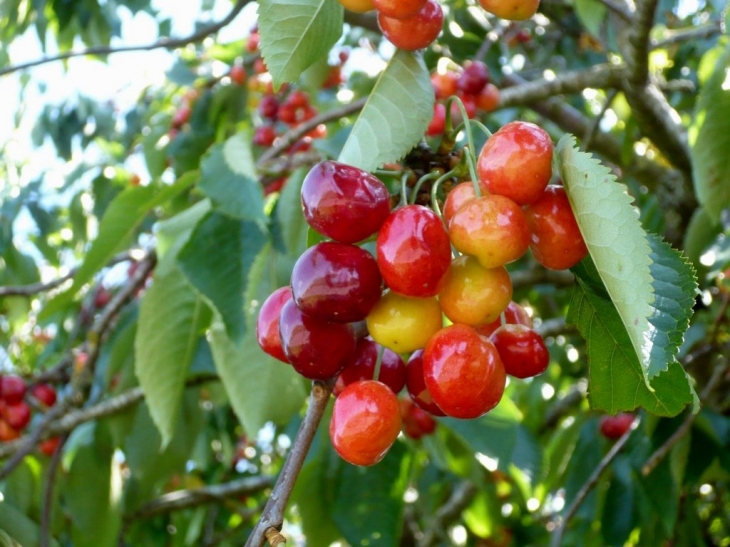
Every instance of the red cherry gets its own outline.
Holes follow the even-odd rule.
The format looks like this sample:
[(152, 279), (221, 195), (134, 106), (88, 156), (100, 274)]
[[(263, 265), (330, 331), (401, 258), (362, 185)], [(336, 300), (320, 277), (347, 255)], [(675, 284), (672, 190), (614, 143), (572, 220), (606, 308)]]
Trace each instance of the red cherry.
[(500, 92), (498, 87), (492, 83), (488, 83), (475, 98), (475, 102), (478, 109), (484, 112), (492, 112), (498, 108), (500, 100)]
[(286, 97), (285, 103), (297, 109), (302, 109), (308, 107), (310, 103), (309, 95), (305, 92), (301, 90), (294, 90)]
[[(358, 341), (353, 361), (345, 367), (339, 376), (333, 391), (334, 395), (339, 395), (346, 386), (357, 381), (375, 379), (374, 375), (378, 354), (382, 347), (370, 338), (363, 338)], [(377, 380), (385, 384), (396, 394), (402, 390), (406, 382), (406, 367), (401, 356), (389, 349), (384, 347), (379, 374)]]
[(353, 328), (347, 324), (326, 322), (307, 316), (290, 300), (282, 307), (279, 323), (279, 330), (284, 354), (297, 372), (306, 378), (314, 380), (326, 380), (335, 376), (350, 362), (355, 351), (356, 340)]
[(31, 393), (37, 400), (41, 402), (48, 407), (50, 407), (54, 405), (57, 399), (56, 390), (51, 386), (47, 384), (37, 384), (31, 389)]
[(507, 374), (522, 379), (537, 376), (547, 369), (550, 358), (549, 352), (542, 337), (537, 332), (526, 326), (518, 324), (505, 324), (494, 331), (490, 338), (497, 349)]
[[(474, 96), (463, 93), (465, 92), (457, 91), (457, 96), (461, 101), (468, 118), (472, 119), (476, 117), (478, 112)], [(458, 105), (455, 102), (451, 104), (451, 113), (453, 124), (457, 125), (464, 121), (462, 112)]]
[(52, 437), (40, 442), (38, 446), (40, 451), (44, 454), (49, 457), (53, 455), (60, 442), (60, 437)]
[(437, 38), (443, 26), (443, 11), (439, 3), (435, 0), (428, 0), (415, 15), (407, 18), (399, 19), (388, 17), (382, 13), (378, 13), (378, 24), (384, 36), (398, 48), (411, 51), (425, 48)]
[(433, 400), (426, 386), (423, 371), (423, 350), (416, 350), (412, 354), (406, 366), (406, 386), (411, 398), (417, 406), (435, 416), (445, 416), (444, 413)]
[(245, 82), (247, 76), (246, 71), (244, 67), (240, 65), (235, 65), (230, 69), (229, 76), (231, 81), (237, 85), (243, 85)]
[(447, 415), (458, 418), (467, 419), (479, 417), (495, 407), (501, 399), (505, 388), (506, 374), (497, 350), (491, 342), (478, 334), (469, 326), (456, 324), (442, 329), (432, 337), (424, 350), (423, 359), (423, 367), (425, 383), (435, 402)]
[(446, 112), (444, 104), (440, 103), (435, 103), (433, 117), (426, 131), (426, 136), (434, 136), (438, 135), (443, 134), (445, 127), (445, 112)]
[(96, 309), (102, 309), (108, 304), (112, 297), (111, 292), (103, 286), (99, 286), (96, 291), (94, 298), (94, 305)]
[(292, 299), (292, 292), (289, 286), (277, 289), (269, 295), (262, 305), (257, 320), (257, 341), (262, 350), (268, 354), (285, 363), (289, 363), (289, 361), (284, 353), (279, 332), (279, 319), (283, 306)]
[(382, 290), (382, 280), (377, 263), (371, 254), (357, 246), (335, 242), (322, 242), (311, 247), (304, 252), (295, 263), (291, 277), (292, 293), (297, 306), (307, 315), (325, 321), (344, 323), (364, 320), (381, 296)]
[(179, 128), (189, 121), (192, 111), (190, 107), (183, 105), (176, 111), (173, 117), (172, 123), (172, 127)]
[(475, 256), (484, 268), (494, 268), (519, 259), (526, 253), (530, 240), (530, 232), (522, 209), (513, 201), (506, 197), (497, 195), (484, 195), (466, 203), (454, 214), (449, 223), (449, 234), (451, 242), (458, 251)]
[(270, 147), (274, 142), (277, 136), (276, 130), (273, 126), (269, 125), (263, 125), (256, 128), (253, 138), (253, 144), (263, 147)]
[(431, 76), (431, 82), (434, 89), (436, 99), (441, 100), (446, 99), (451, 96), (456, 94), (457, 90), (457, 85), (460, 75), (453, 71), (447, 71), (443, 73), (434, 72)]
[(262, 58), (258, 57), (254, 62), (253, 67), (255, 73), (258, 74), (263, 74), (268, 72), (268, 69), (265, 62)]
[(473, 95), (478, 95), (489, 82), (490, 78), (489, 70), (486, 64), (480, 61), (467, 61), (464, 66), (464, 69), (457, 83), (457, 88), (466, 94)]
[(600, 430), (602, 435), (608, 439), (614, 440), (623, 436), (630, 428), (634, 420), (634, 415), (629, 413), (620, 413), (614, 416), (603, 416), (600, 423)]
[(14, 375), (4, 375), (0, 380), (0, 392), (5, 402), (9, 405), (17, 404), (21, 402), (25, 396), (27, 388), (25, 381), (21, 377)]
[(434, 296), (440, 291), (442, 281), (451, 263), (451, 248), (448, 235), (442, 221), (432, 210), (420, 205), (407, 205), (394, 211), (383, 224), (378, 235), (376, 245), (378, 265), (386, 284), (394, 291), (407, 296), (422, 297)]
[(335, 240), (344, 243), (354, 243), (362, 240), (377, 232), (390, 213), (391, 208), (388, 190), (382, 181), (363, 170), (333, 161), (323, 161), (314, 166), (303, 181), (301, 192), (302, 203), (305, 219), (314, 229)]
[(269, 94), (262, 96), (262, 97), (258, 105), (258, 111), (260, 115), (264, 118), (271, 120), (276, 120), (280, 105), (278, 101), (274, 95)]
[(276, 192), (280, 192), (283, 188), (288, 180), (288, 177), (281, 177), (266, 184), (263, 189), (264, 196), (267, 196), (271, 194)]
[(477, 164), (477, 170), (480, 181), (484, 182), (491, 193), (508, 197), (519, 205), (526, 205), (538, 200), (552, 177), (552, 167), (553, 145), (549, 135), (543, 129), (532, 123), (517, 121), (505, 125), (487, 140), (479, 154)]
[(373, 4), (378, 13), (384, 16), (396, 19), (406, 19), (415, 15), (423, 8), (427, 0), (373, 0)]
[(414, 404), (412, 400), (408, 398), (399, 399), (399, 401), (402, 425), (402, 429), (405, 435), (415, 440), (419, 439), (425, 435), (428, 435), (434, 432), (436, 427), (436, 422), (430, 414)]
[(258, 31), (252, 31), (247, 40), (246, 44), (246, 48), (249, 53), (253, 53), (257, 51), (259, 47), (260, 36)]
[[(533, 328), (533, 323), (531, 318), (523, 306), (511, 300), (507, 307), (503, 312), (505, 321), (503, 322), (506, 324), (519, 324), (527, 326), (529, 328)], [(502, 325), (502, 318), (500, 317), (490, 323), (475, 327), (475, 330), (481, 335), (487, 337), (491, 336), (492, 333)]]
[(11, 428), (19, 431), (25, 428), (31, 420), (31, 411), (29, 405), (23, 401), (16, 404), (6, 404), (3, 409), (3, 418)]
[(536, 260), (546, 268), (558, 270), (571, 268), (583, 259), (588, 253), (587, 248), (566, 193), (563, 186), (548, 186), (541, 197), (531, 205), (525, 208), (525, 215), (531, 234), (530, 248)]
[(364, 380), (348, 385), (335, 401), (329, 428), (330, 435), (334, 448), (343, 459), (355, 465), (370, 466), (381, 461), (398, 436), (401, 426), (399, 404), (396, 395), (383, 383), (372, 380)]

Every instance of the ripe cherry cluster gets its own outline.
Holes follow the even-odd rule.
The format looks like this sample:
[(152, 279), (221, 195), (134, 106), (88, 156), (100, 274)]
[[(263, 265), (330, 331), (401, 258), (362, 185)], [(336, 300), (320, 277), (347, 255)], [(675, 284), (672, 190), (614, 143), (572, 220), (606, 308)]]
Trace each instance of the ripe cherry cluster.
[[(55, 389), (50, 385), (42, 383), (36, 384), (29, 390), (24, 379), (16, 375), (9, 374), (0, 377), (0, 442), (8, 442), (18, 438), (31, 421), (32, 414), (31, 407), (25, 399), (29, 393), (41, 406), (50, 407), (55, 404), (57, 396)], [(58, 438), (52, 438), (40, 443), (39, 447), (42, 452), (48, 455), (52, 454), (58, 442)]]
[[(500, 402), (508, 375), (524, 379), (541, 373), (548, 367), (549, 351), (525, 310), (512, 300), (512, 283), (505, 265), (522, 257), (530, 247), (537, 261), (550, 268), (569, 268), (588, 253), (562, 186), (550, 186), (553, 145), (547, 133), (532, 123), (512, 122), (490, 137), (479, 154), (477, 165), (479, 181), (459, 184), (450, 191), (443, 206), (443, 218), (425, 205), (409, 204), (391, 210), (391, 197), (382, 180), (357, 168), (327, 160), (313, 167), (303, 182), (301, 194), (304, 216), (310, 226), (329, 239), (307, 249), (294, 264), (290, 286), (276, 290), (262, 305), (257, 323), (258, 341), (263, 350), (289, 364), (304, 377), (315, 380), (337, 379), (330, 433), (335, 450), (346, 460), (357, 465), (371, 465), (381, 460), (403, 427), (413, 438), (433, 431), (432, 415), (469, 419), (482, 416)], [(356, 243), (375, 238), (376, 257)], [(405, 386), (411, 402), (399, 402), (397, 396)], [(409, 355), (405, 365), (401, 355)]]
[[(438, 72), (431, 73), (431, 82), (434, 89), (436, 101), (432, 120), (426, 131), (426, 135), (431, 136), (441, 135), (444, 131), (446, 120), (446, 104), (449, 97), (455, 96), (460, 99), (469, 118), (475, 118), (479, 112), (491, 112), (498, 106), (500, 95), (499, 89), (490, 80), (489, 68), (482, 61), (467, 61), (461, 71), (449, 70), (442, 73)], [(456, 104), (451, 103), (451, 119), (459, 120), (462, 115)]]

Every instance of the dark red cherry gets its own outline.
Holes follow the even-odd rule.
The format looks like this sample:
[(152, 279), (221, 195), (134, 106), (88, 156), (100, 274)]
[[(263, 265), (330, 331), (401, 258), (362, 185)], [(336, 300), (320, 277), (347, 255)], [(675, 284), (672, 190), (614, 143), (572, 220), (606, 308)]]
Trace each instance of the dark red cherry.
[(282, 308), (284, 304), (292, 299), (292, 292), (289, 286), (279, 288), (269, 295), (262, 305), (257, 320), (257, 340), (259, 345), (263, 351), (281, 361), (287, 363), (289, 362), (283, 350), (279, 333), (279, 320)]
[(417, 406), (435, 416), (445, 416), (445, 414), (436, 404), (433, 399), (425, 384), (423, 369), (423, 350), (416, 350), (412, 354), (406, 366), (406, 386), (411, 398)]
[(305, 217), (310, 226), (321, 233), (337, 241), (344, 243), (354, 243), (362, 240), (377, 232), (390, 213), (390, 196), (383, 182), (363, 170), (333, 161), (323, 161), (313, 167), (303, 182), (301, 193), (302, 203)]
[(603, 416), (600, 423), (600, 430), (603, 436), (609, 439), (614, 440), (623, 436), (630, 428), (634, 420), (634, 415), (629, 413), (620, 413), (614, 416)]
[(363, 249), (354, 245), (335, 242), (322, 242), (311, 247), (304, 252), (295, 263), (291, 277), (292, 293), (297, 306), (305, 313), (320, 320), (346, 323), (363, 320), (379, 300), (382, 292), (382, 280), (377, 263), (373, 256)]
[(306, 378), (314, 380), (327, 380), (337, 375), (351, 360), (355, 352), (356, 340), (353, 328), (348, 324), (325, 322), (304, 314), (291, 299), (283, 306), (279, 321), (279, 331), (284, 353), (296, 371)]
[(55, 389), (51, 386), (47, 384), (36, 384), (31, 390), (31, 394), (38, 400), (47, 406), (50, 407), (54, 405), (57, 399), (57, 395)]
[(0, 392), (5, 402), (9, 405), (17, 404), (22, 401), (26, 393), (27, 387), (25, 381), (20, 377), (16, 375), (5, 375), (0, 380)]
[(3, 417), (4, 419), (10, 427), (16, 430), (22, 430), (27, 426), (31, 418), (31, 413), (30, 408), (26, 402), (22, 401), (18, 403), (10, 405), (10, 404), (5, 405), (3, 409)]
[[(358, 341), (354, 358), (352, 362), (346, 366), (339, 376), (333, 391), (336, 396), (348, 385), (356, 381), (373, 379), (379, 351), (383, 347), (369, 338), (364, 338)], [(384, 348), (379, 374), (377, 380), (385, 384), (397, 395), (406, 384), (406, 366), (401, 356), (388, 348)]]
[(273, 143), (276, 138), (277, 134), (275, 128), (269, 125), (264, 125), (256, 128), (253, 138), (253, 143), (258, 146), (265, 147), (270, 147)]
[(478, 95), (490, 80), (490, 76), (488, 68), (486, 64), (480, 61), (467, 61), (464, 66), (464, 69), (457, 83), (458, 89), (469, 95)]
[(532, 329), (522, 324), (505, 324), (494, 331), (490, 338), (497, 349), (507, 374), (519, 378), (529, 378), (540, 374), (545, 371), (549, 363), (550, 357), (549, 352), (542, 337)]
[(260, 115), (264, 118), (272, 121), (277, 119), (277, 115), (279, 107), (279, 103), (275, 96), (266, 94), (262, 97), (259, 103), (258, 108)]

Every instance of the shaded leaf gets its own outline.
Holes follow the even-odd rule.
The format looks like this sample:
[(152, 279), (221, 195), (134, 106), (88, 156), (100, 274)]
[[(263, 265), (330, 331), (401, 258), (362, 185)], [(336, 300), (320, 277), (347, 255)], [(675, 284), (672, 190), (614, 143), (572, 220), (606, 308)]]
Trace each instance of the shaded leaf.
[(421, 139), (433, 116), (434, 93), (429, 74), (421, 58), (418, 54), (398, 49), (381, 75), (354, 125), (340, 154), (338, 161), (369, 171), (373, 170), (387, 162), (395, 161), (403, 157)]
[(258, 22), (260, 34), (260, 48), (276, 88), (286, 82), (295, 82), (306, 69), (328, 53), (330, 49), (338, 40), (342, 34), (343, 16), (343, 6), (336, 0), (260, 0), (258, 11)]

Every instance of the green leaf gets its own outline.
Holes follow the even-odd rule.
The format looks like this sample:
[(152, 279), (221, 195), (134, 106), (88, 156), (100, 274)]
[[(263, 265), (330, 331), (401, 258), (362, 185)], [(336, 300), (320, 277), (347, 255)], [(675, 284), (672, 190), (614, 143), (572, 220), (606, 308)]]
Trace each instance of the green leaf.
[(689, 326), (689, 320), (693, 312), (694, 301), (698, 288), (693, 267), (684, 257), (657, 236), (651, 235), (648, 240), (652, 250), (651, 274), (655, 295), (652, 314), (649, 319), (650, 327), (646, 335), (645, 350), (648, 355), (648, 374), (650, 379), (666, 369), (671, 362), (675, 361), (677, 353), (684, 340), (684, 334)]
[(202, 299), (193, 289), (180, 269), (172, 269), (164, 275), (157, 274), (152, 285), (145, 293), (142, 299), (135, 343), (135, 371), (145, 395), (153, 421), (161, 433), (164, 448), (171, 439), (179, 414), (186, 373), (195, 353), (199, 338), (210, 321), (210, 312)]
[(411, 150), (422, 137), (433, 116), (434, 93), (429, 74), (421, 57), (417, 54), (403, 50), (398, 50), (383, 71), (358, 118), (343, 148), (338, 161), (369, 171), (381, 166), (385, 163), (398, 160)]
[(309, 227), (304, 217), (301, 198), (301, 190), (302, 184), (308, 172), (306, 169), (299, 169), (292, 174), (283, 189), (277, 202), (275, 218), (288, 256), (297, 257), (307, 249), (306, 242)]
[(577, 283), (574, 288), (567, 318), (567, 323), (576, 325), (581, 335), (585, 338), (589, 363), (589, 400), (592, 407), (614, 414), (620, 411), (630, 411), (640, 406), (655, 414), (666, 416), (676, 415), (689, 403), (693, 401), (693, 392), (683, 368), (675, 361), (669, 364), (667, 371), (653, 378), (650, 389), (647, 385), (643, 368), (633, 348), (627, 331), (617, 309), (606, 296), (600, 281), (591, 277), (591, 273), (584, 270), (593, 263), (586, 261), (574, 269), (578, 275)]
[(371, 467), (359, 467), (341, 461), (336, 477), (334, 500), (332, 507), (332, 517), (349, 544), (374, 547), (387, 547), (398, 545), (402, 529), (402, 513), (404, 505), (403, 497), (408, 483), (408, 474), (410, 463), (410, 454), (402, 443), (396, 442), (381, 462)]
[(260, 48), (276, 88), (283, 83), (296, 81), (305, 69), (327, 54), (332, 46), (338, 41), (342, 33), (343, 17), (343, 6), (336, 0), (260, 0), (258, 11), (258, 21), (261, 40)]
[(243, 337), (246, 327), (244, 312), (244, 297), (249, 271), (256, 257), (267, 241), (267, 237), (254, 222), (234, 218), (215, 212), (211, 212), (201, 220), (178, 255), (178, 260), (181, 268), (190, 281), (213, 305), (219, 313), (226, 327), (226, 332), (231, 339), (238, 341)]
[[(633, 199), (627, 194), (625, 186), (618, 183), (610, 170), (588, 154), (578, 150), (573, 135), (565, 135), (556, 146), (556, 157), (566, 190), (582, 234), (601, 280), (622, 322), (630, 344), (638, 358), (642, 358), (646, 334), (649, 329), (648, 319), (652, 312), (654, 292), (650, 270), (650, 248), (640, 223), (638, 213), (632, 205)], [(642, 359), (642, 365), (648, 386), (648, 363)]]
[(691, 129), (691, 153), (695, 191), (699, 201), (714, 222), (719, 222), (721, 212), (730, 205), (730, 135), (730, 90), (726, 86), (727, 72), (730, 67), (730, 46), (726, 46), (718, 59), (716, 50), (712, 50), (707, 54), (712, 60), (712, 74), (701, 88)]
[(595, 36), (600, 36), (601, 25), (607, 14), (607, 9), (606, 5), (596, 0), (576, 0), (574, 2), (577, 15), (580, 20), (588, 31)]
[(156, 275), (164, 275), (170, 270), (178, 267), (176, 257), (189, 238), (198, 222), (211, 210), (210, 200), (205, 199), (172, 217), (156, 224), (158, 264), (156, 268)]
[[(11, 543), (12, 547), (16, 547), (18, 544), (24, 547), (40, 547), (40, 526), (8, 502), (4, 501), (0, 501), (0, 530), (5, 532), (9, 536), (17, 543)], [(58, 542), (51, 538), (50, 543), (50, 547), (59, 547)]]
[(231, 137), (224, 143), (213, 146), (201, 162), (201, 175), (199, 187), (220, 211), (232, 217), (257, 221), (263, 225), (267, 222), (263, 207), (263, 192), (257, 180), (255, 170), (255, 162), (250, 145), (250, 138), (243, 132)]
[(287, 423), (295, 413), (301, 409), (307, 394), (300, 376), (289, 366), (264, 353), (256, 342), (255, 330), (249, 330), (241, 342), (235, 343), (228, 338), (222, 321), (217, 317), (211, 328), (211, 348), (215, 364), (234, 411), (249, 437), (254, 437), (268, 420), (280, 425)]

